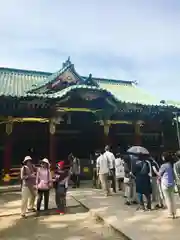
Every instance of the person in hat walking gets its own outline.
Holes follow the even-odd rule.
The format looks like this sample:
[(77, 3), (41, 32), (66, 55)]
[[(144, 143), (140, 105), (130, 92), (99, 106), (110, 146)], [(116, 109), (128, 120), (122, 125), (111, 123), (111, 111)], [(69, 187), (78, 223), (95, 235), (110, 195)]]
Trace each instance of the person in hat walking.
[(67, 182), (69, 178), (69, 169), (66, 169), (65, 166), (65, 162), (63, 161), (61, 161), (57, 163), (57, 169), (55, 173), (54, 181), (55, 193), (55, 200), (57, 207), (57, 213), (61, 214), (61, 215), (65, 213), (66, 202), (66, 198)]
[(26, 156), (23, 161), (23, 165), (21, 169), (21, 173), (22, 189), (22, 196), (21, 211), (21, 215), (24, 219), (26, 216), (26, 214), (28, 202), (29, 200), (29, 210), (32, 211), (36, 211), (34, 207), (35, 198), (36, 196), (35, 185), (36, 173), (32, 163), (32, 159), (30, 156)]
[(44, 158), (41, 162), (40, 168), (37, 171), (36, 180), (36, 184), (38, 192), (37, 207), (37, 213), (38, 215), (41, 207), (42, 198), (44, 197), (44, 209), (45, 211), (48, 210), (49, 198), (49, 192), (52, 185), (52, 178), (50, 170), (50, 164), (47, 158)]

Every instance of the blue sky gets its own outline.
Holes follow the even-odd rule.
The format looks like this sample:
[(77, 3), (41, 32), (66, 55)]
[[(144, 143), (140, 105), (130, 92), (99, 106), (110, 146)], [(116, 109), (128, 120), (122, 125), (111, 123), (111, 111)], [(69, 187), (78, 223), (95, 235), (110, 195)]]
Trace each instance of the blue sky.
[(10, 0), (0, 1), (0, 27), (1, 31), (0, 38), (0, 66), (48, 71), (55, 71), (61, 68), (62, 63), (69, 55), (78, 72), (83, 75), (91, 73), (97, 77), (105, 77), (129, 80), (136, 79), (141, 87), (144, 88), (162, 99), (173, 99), (180, 100), (180, 4), (179, 0), (97, 0)]

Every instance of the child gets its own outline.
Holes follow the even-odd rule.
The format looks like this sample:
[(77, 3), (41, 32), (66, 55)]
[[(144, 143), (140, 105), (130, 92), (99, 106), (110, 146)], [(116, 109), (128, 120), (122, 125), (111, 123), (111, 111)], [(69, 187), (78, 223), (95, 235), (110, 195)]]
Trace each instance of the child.
[(66, 186), (69, 176), (69, 170), (65, 169), (64, 165), (65, 165), (64, 161), (61, 161), (57, 163), (57, 169), (55, 173), (54, 181), (55, 191), (55, 199), (57, 207), (57, 213), (61, 214), (62, 216), (65, 212), (66, 202), (66, 196), (67, 184)]

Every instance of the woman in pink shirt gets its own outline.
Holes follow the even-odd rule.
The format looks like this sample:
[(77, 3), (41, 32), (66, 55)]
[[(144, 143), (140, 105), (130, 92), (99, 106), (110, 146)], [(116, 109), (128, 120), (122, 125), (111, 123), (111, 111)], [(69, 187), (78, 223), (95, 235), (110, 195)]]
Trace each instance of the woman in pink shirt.
[(44, 210), (48, 210), (49, 198), (49, 192), (52, 185), (52, 178), (50, 170), (50, 164), (48, 160), (49, 159), (44, 158), (41, 162), (41, 165), (37, 172), (36, 180), (36, 184), (38, 192), (37, 207), (37, 214), (39, 213), (43, 196), (44, 196)]

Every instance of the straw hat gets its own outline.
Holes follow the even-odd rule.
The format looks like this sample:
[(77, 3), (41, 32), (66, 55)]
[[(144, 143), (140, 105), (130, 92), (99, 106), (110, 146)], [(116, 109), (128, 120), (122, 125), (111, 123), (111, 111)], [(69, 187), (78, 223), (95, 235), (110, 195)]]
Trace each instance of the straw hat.
[(43, 158), (41, 162), (45, 163), (49, 165), (50, 165), (49, 160), (46, 158), (44, 158), (44, 160)]
[(26, 156), (23, 161), (23, 163), (26, 163), (28, 161), (32, 161), (32, 158), (30, 156)]

